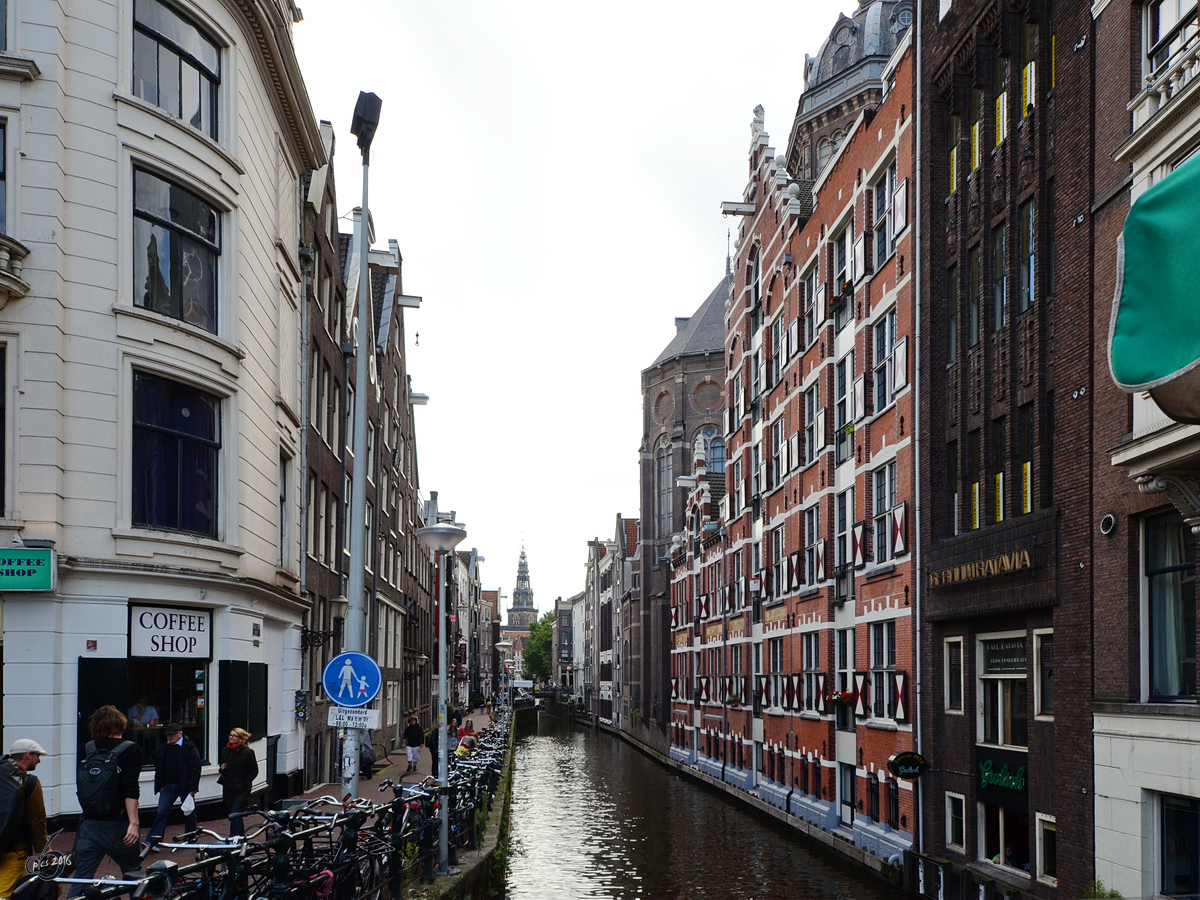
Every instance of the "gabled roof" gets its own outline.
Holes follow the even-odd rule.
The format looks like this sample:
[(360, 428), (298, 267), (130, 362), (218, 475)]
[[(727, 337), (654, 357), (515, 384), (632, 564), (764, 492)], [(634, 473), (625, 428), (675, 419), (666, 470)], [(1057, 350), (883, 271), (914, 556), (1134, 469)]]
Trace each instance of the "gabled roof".
[(678, 331), (676, 335), (656, 359), (650, 368), (675, 358), (687, 355), (700, 355), (713, 352), (723, 353), (725, 336), (724, 325), (724, 306), (733, 276), (727, 273), (696, 311)]
[(623, 518), (625, 546), (624, 554), (626, 558), (631, 558), (637, 555), (638, 549), (638, 540), (639, 520)]

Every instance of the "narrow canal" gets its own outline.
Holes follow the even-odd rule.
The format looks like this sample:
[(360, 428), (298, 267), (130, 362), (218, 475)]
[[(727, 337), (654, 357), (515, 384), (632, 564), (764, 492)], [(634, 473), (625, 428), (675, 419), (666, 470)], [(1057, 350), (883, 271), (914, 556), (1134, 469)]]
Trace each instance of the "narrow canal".
[(900, 895), (809, 848), (779, 829), (670, 772), (618, 738), (543, 717), (538, 733), (518, 738), (514, 770), (511, 843), (508, 862), (507, 893), (509, 900), (556, 900), (570, 898), (714, 898), (787, 897), (796, 900), (896, 900)]

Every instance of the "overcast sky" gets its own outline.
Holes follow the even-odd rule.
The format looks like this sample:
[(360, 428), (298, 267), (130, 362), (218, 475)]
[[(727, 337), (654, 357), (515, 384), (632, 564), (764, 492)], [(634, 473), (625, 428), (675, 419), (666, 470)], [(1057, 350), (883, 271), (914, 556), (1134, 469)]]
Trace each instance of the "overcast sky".
[(601, 3), (308, 0), (294, 35), (314, 112), (337, 129), (336, 182), (343, 215), (362, 202), (360, 156), (348, 129), (359, 90), (375, 91), (384, 103), (371, 161), (370, 204), (378, 247), (397, 238), (404, 258), (404, 292), (424, 296), (422, 309), (406, 311), (408, 366), (414, 391), (431, 396), (416, 418), (421, 493), (437, 490), (442, 510), (454, 509), (481, 555), (484, 587), (511, 597), (520, 548), (526, 546), (536, 606), (546, 612), (555, 598), (583, 590), (588, 539), (614, 537), (615, 515), (639, 516), (640, 374), (674, 336), (674, 317), (692, 314), (724, 274), (730, 221), (719, 215), (720, 201), (740, 199), (746, 183), (752, 109), (762, 103), (775, 152), (783, 154), (803, 82), (804, 54), (816, 54), (840, 12), (856, 9), (857, 0), (626, 2)]

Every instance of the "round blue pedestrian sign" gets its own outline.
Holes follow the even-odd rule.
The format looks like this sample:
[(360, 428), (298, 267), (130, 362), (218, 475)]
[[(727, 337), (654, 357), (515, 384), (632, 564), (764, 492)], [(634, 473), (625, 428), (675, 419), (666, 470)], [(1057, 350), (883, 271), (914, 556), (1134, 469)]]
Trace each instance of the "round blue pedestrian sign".
[(322, 681), (327, 697), (335, 704), (350, 707), (361, 707), (373, 701), (381, 689), (382, 676), (378, 664), (368, 655), (357, 652), (344, 652), (334, 656), (324, 669)]

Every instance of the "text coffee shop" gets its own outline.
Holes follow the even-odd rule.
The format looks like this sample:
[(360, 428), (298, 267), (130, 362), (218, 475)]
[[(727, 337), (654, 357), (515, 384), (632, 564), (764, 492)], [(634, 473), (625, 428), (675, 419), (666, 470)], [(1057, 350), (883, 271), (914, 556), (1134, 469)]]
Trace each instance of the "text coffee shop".
[[(213, 609), (131, 603), (128, 608), (128, 658), (99, 658), (88, 655), (79, 656), (78, 683), (79, 728), (78, 741), (81, 747), (89, 738), (87, 723), (94, 709), (111, 703), (130, 717), (126, 738), (137, 742), (146, 753), (148, 765), (163, 739), (163, 725), (175, 721), (198, 749), (205, 764), (216, 764), (215, 752), (230, 727), (246, 727), (256, 739), (264, 736), (267, 729), (267, 663), (241, 660), (219, 660), (214, 667)], [(251, 626), (261, 634), (260, 624)]]

